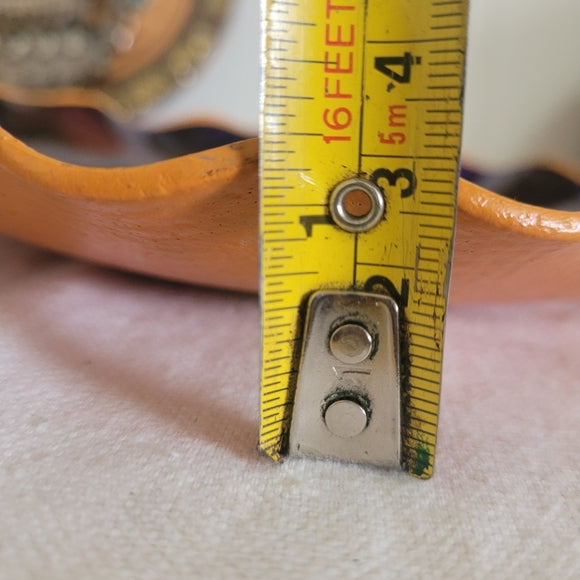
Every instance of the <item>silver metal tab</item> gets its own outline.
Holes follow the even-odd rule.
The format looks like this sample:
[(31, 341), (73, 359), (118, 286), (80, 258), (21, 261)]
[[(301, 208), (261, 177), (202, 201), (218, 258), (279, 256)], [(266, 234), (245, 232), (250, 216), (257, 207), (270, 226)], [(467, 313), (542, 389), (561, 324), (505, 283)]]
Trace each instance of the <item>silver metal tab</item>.
[(314, 294), (309, 302), (289, 440), (289, 455), (337, 459), (389, 467), (400, 467), (401, 441), (398, 311), (397, 303), (388, 296), (362, 292), (321, 291)]

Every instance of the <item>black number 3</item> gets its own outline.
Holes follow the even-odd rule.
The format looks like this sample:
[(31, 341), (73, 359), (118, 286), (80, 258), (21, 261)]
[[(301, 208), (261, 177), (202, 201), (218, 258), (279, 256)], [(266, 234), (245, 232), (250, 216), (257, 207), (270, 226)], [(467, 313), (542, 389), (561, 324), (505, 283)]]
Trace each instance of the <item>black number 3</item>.
[(400, 179), (403, 179), (407, 181), (408, 185), (401, 189), (401, 198), (406, 198), (412, 196), (415, 192), (417, 185), (417, 180), (413, 171), (401, 168), (394, 171), (394, 172), (383, 168), (376, 169), (371, 176), (371, 180), (380, 187), (379, 179), (385, 179), (391, 187), (395, 187)]

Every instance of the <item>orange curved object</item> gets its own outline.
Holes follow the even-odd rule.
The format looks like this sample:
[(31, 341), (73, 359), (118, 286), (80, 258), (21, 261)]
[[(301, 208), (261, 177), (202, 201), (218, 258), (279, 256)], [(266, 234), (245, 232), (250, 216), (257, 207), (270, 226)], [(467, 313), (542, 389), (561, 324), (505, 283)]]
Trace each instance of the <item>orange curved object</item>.
[[(0, 232), (51, 250), (121, 269), (187, 283), (254, 292), (258, 287), (258, 142), (253, 139), (195, 154), (136, 168), (93, 169), (71, 165), (48, 158), (34, 151), (4, 131), (0, 130)], [(466, 181), (461, 181), (451, 297), (454, 301), (480, 301), (580, 296), (580, 214), (542, 209), (506, 199)]]

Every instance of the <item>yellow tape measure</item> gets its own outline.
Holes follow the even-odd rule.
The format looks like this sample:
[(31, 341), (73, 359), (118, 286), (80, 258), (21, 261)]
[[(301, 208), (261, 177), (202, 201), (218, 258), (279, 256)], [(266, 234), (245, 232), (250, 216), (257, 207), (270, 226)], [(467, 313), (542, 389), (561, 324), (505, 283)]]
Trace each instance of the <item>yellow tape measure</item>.
[[(262, 345), (260, 448), (277, 461), (290, 452), (358, 460), (387, 465), (399, 464), (417, 477), (430, 477), (433, 469), (440, 394), (443, 336), (456, 208), (456, 192), (461, 131), (467, 0), (412, 1), (404, 0), (266, 0), (264, 8), (264, 66), (261, 141)], [(380, 438), (393, 429), (388, 457), (375, 459), (363, 437)], [(300, 432), (292, 443), (293, 426), (310, 421), (303, 405), (310, 405), (316, 433)], [(330, 448), (317, 454), (310, 443), (327, 436)], [(377, 401), (387, 404), (387, 417), (383, 417)]]

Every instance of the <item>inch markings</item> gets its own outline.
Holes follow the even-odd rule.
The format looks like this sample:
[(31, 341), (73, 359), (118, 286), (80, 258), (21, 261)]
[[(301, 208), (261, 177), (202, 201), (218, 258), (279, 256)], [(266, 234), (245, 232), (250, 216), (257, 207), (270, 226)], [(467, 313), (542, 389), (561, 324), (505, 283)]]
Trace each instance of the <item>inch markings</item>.
[[(456, 190), (463, 107), (462, 102), (467, 0), (429, 0), (421, 10), (406, 0), (349, 0), (293, 1), (265, 0), (264, 84), (262, 98), (261, 160), (262, 384), (260, 448), (276, 461), (282, 458), (286, 448), (300, 357), (306, 299), (315, 291), (329, 289), (386, 293), (398, 302), (401, 319), (401, 340), (403, 420), (403, 465), (416, 477), (429, 477), (433, 472), (442, 370), (442, 355), (450, 261), (455, 227)], [(385, 195), (386, 215), (370, 232), (352, 234), (338, 228), (331, 219), (328, 205), (330, 194), (337, 185), (353, 176), (368, 179)]]

